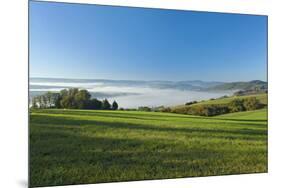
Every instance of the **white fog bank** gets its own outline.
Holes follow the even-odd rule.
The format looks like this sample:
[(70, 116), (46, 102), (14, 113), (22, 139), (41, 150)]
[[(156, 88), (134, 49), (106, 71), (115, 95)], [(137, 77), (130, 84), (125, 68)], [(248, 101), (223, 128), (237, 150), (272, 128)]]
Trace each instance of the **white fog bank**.
[(91, 93), (94, 98), (102, 99), (107, 98), (110, 102), (117, 101), (119, 107), (128, 108), (136, 108), (140, 106), (156, 107), (157, 106), (171, 106), (185, 104), (186, 102), (204, 100), (212, 98), (217, 98), (226, 95), (230, 95), (234, 92), (232, 91), (215, 92), (184, 90), (169, 88), (161, 89), (157, 87), (133, 84), (120, 86), (113, 83), (106, 84), (99, 82), (87, 83), (51, 82), (45, 81), (47, 82), (30, 82), (30, 90), (31, 96), (36, 95), (36, 93), (40, 93), (49, 91), (56, 92), (66, 88), (73, 87), (77, 87), (81, 89), (86, 89)]

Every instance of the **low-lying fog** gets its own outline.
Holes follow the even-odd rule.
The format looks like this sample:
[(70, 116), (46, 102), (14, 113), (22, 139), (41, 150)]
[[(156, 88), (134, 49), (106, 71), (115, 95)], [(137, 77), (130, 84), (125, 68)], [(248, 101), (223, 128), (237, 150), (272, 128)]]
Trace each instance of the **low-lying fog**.
[(234, 91), (223, 91), (217, 92), (203, 91), (199, 91), (188, 89), (179, 89), (173, 85), (173, 87), (166, 86), (154, 84), (140, 83), (139, 82), (135, 84), (131, 81), (125, 83), (123, 82), (114, 81), (108, 82), (104, 81), (82, 82), (54, 82), (55, 81), (50, 82), (46, 81), (34, 82), (31, 79), (30, 86), (30, 97), (49, 91), (56, 92), (66, 88), (75, 87), (82, 89), (86, 89), (91, 93), (94, 98), (102, 99), (107, 98), (111, 103), (114, 100), (116, 100), (120, 107), (127, 108), (136, 108), (140, 106), (147, 106), (151, 107), (162, 106), (162, 105), (167, 106), (181, 105), (187, 102), (197, 100), (197, 101), (202, 100), (213, 98), (217, 98), (226, 95), (231, 95)]

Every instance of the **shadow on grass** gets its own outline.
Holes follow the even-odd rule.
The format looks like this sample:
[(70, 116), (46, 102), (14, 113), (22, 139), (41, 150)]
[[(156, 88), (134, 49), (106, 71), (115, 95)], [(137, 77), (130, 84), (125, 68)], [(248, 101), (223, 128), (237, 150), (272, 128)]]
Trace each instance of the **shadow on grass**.
[[(155, 114), (155, 112), (146, 112), (146, 114), (139, 113), (137, 115), (133, 113), (129, 115), (123, 112), (116, 111), (112, 112), (108, 111), (104, 112), (92, 110), (85, 110), (73, 111), (65, 110), (67, 111), (57, 110), (41, 110), (43, 113), (56, 114), (76, 115), (83, 116), (90, 116), (111, 117), (121, 118), (132, 119), (146, 120), (165, 121), (171, 121), (174, 119), (183, 119), (212, 120), (232, 121), (243, 122), (267, 122), (267, 119), (263, 120), (259, 119), (256, 120), (252, 119), (244, 119), (224, 118), (219, 118), (215, 116), (211, 117), (201, 116), (195, 116), (183, 114), (169, 113), (163, 113), (163, 115)], [(165, 119), (169, 117), (169, 120)], [(40, 112), (40, 110), (37, 111)]]
[[(150, 120), (162, 121), (166, 119), (164, 118), (177, 118), (177, 116), (172, 116), (168, 114), (158, 115), (153, 112), (145, 112), (150, 114), (140, 114), (142, 113), (137, 114), (131, 113), (133, 114), (124, 113), (115, 111), (113, 112), (108, 111), (102, 112), (94, 110), (86, 110), (72, 111), (66, 110), (68, 111), (46, 110), (42, 110), (41, 112), (45, 113), (52, 114), (62, 114), (67, 115), (86, 116), (90, 116), (107, 117), (122, 118), (131, 119)], [(40, 112), (39, 110), (36, 111), (40, 113)]]
[[(69, 184), (90, 183), (147, 179), (168, 178), (176, 177), (175, 173), (183, 176), (200, 176), (214, 174), (219, 174), (218, 165), (213, 160), (226, 162), (222, 158), (232, 157), (233, 151), (216, 151), (211, 148), (205, 148), (195, 147), (188, 149), (172, 143), (155, 142), (131, 139), (102, 138), (94, 137), (90, 137), (72, 132), (58, 132), (50, 127), (47, 135), (43, 132), (32, 133), (36, 134), (31, 141), (31, 158), (30, 162), (31, 174), (31, 186), (38, 186), (63, 185)], [(254, 158), (255, 152), (250, 155)], [(228, 159), (229, 163), (232, 160)], [(225, 165), (221, 162), (220, 165)], [(41, 137), (45, 135), (44, 139)]]
[[(180, 127), (182, 128), (176, 127), (172, 128), (164, 125), (160, 127), (155, 125), (147, 124), (126, 123), (118, 122), (109, 122), (93, 120), (80, 120), (63, 117), (54, 116), (50, 117), (42, 115), (35, 115), (31, 117), (31, 123), (43, 124), (56, 125), (61, 125), (80, 126), (89, 125), (101, 127), (105, 128), (118, 129), (140, 130), (149, 131), (170, 132), (193, 133), (218, 134), (225, 134), (229, 135), (236, 134), (247, 136), (248, 135), (259, 135), (263, 136), (267, 134), (267, 130), (265, 129), (250, 129), (246, 128), (234, 130), (234, 129), (230, 130), (220, 129), (208, 129), (200, 127), (201, 128), (189, 127)], [(248, 125), (244, 123), (243, 125)], [(254, 124), (249, 124), (252, 125)]]

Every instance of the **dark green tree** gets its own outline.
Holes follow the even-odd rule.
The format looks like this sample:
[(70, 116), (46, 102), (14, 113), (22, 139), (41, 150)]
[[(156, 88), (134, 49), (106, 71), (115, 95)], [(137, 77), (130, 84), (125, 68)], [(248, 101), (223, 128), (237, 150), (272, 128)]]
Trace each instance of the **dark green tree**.
[(112, 105), (112, 109), (115, 110), (119, 109), (118, 108), (118, 103), (115, 101), (113, 101)]
[(62, 98), (60, 101), (60, 106), (63, 108), (70, 108), (68, 109), (74, 108), (74, 101), (73, 97), (67, 95), (63, 97)]
[(63, 108), (75, 109), (79, 108), (78, 103), (75, 99), (75, 96), (79, 93), (79, 89), (77, 88), (71, 88), (67, 90), (63, 90), (59, 93), (61, 93), (61, 97), (60, 106)]
[(89, 108), (91, 95), (87, 90), (79, 90), (76, 94), (75, 92), (74, 98), (76, 105), (77, 108), (80, 109), (85, 109)]
[(102, 101), (102, 109), (105, 110), (110, 110), (111, 108), (111, 104), (107, 101), (109, 100), (105, 99)]
[(90, 102), (89, 110), (90, 109), (94, 109), (98, 110), (102, 109), (102, 102), (95, 98), (93, 98)]

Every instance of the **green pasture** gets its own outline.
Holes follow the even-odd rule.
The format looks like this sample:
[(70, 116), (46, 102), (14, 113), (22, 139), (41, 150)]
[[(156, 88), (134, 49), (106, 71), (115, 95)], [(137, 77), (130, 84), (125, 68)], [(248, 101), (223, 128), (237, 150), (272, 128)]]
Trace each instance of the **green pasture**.
[(249, 173), (267, 172), (267, 109), (236, 113), (212, 117), (204, 117), (156, 112), (121, 111), (70, 110), (56, 109), (42, 110), (38, 109), (30, 111), (30, 180), (31, 186), (43, 186), (94, 183), (153, 179), (174, 178)]
[(234, 99), (245, 99), (251, 97), (255, 97), (264, 104), (267, 104), (267, 96), (269, 95), (265, 94), (256, 94), (254, 95), (237, 96), (233, 96), (225, 98), (218, 99), (212, 100), (208, 100), (194, 104), (192, 105), (208, 104), (226, 104), (230, 102)]

